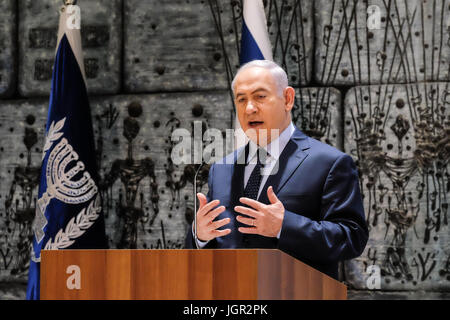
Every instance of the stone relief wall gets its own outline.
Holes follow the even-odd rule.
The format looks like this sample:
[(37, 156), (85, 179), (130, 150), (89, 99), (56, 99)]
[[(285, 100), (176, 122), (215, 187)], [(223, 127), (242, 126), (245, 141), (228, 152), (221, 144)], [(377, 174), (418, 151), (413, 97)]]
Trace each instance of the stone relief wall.
[[(449, 96), (450, 68), (450, 0), (317, 0), (265, 0), (264, 4), (275, 60), (287, 70), (290, 83), (298, 91), (293, 116), (295, 124), (306, 133), (352, 155), (358, 166), (370, 236), (369, 242), (362, 256), (341, 265), (341, 278), (349, 287), (349, 298), (450, 298), (450, 241), (448, 220), (450, 132)], [(238, 65), (242, 1), (192, 0), (152, 1), (122, 0), (77, 1), (82, 11), (82, 40), (101, 180), (100, 185), (110, 248), (180, 248), (193, 214), (193, 181), (198, 164), (176, 165), (169, 157), (177, 141), (170, 140), (174, 130), (185, 127), (190, 133), (216, 127), (224, 137), (233, 124), (234, 114), (229, 85)], [(7, 0), (0, 3), (0, 194), (0, 299), (23, 299), (25, 291), (40, 163), (57, 32), (59, 0)], [(206, 165), (197, 178), (200, 188), (206, 193), (208, 169)], [(380, 274), (380, 288), (372, 286), (371, 278)]]

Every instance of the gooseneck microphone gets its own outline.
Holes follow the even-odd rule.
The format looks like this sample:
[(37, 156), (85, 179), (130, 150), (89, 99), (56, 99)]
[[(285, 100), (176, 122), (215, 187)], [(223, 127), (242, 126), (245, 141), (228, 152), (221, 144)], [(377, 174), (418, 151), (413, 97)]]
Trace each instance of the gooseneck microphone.
[(198, 250), (199, 248), (197, 239), (197, 178), (198, 174), (206, 162), (202, 161), (194, 176), (194, 241), (197, 248)]

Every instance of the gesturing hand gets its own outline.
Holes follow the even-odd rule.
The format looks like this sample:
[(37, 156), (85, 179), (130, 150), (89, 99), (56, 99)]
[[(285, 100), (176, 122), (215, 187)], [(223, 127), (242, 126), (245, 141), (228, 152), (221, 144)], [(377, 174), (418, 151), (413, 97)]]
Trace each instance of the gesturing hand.
[(268, 198), (271, 204), (267, 205), (252, 199), (246, 198), (244, 197), (240, 198), (240, 202), (251, 207), (251, 208), (240, 206), (235, 206), (234, 210), (252, 218), (241, 216), (237, 216), (237, 220), (242, 223), (251, 226), (249, 227), (240, 227), (238, 230), (243, 233), (252, 234), (257, 234), (269, 237), (276, 237), (281, 229), (285, 211), (284, 207), (280, 200), (276, 196), (273, 189), (271, 185), (267, 190)]
[(199, 201), (199, 208), (196, 214), (197, 216), (197, 238), (201, 241), (209, 241), (217, 237), (225, 236), (231, 232), (231, 229), (217, 230), (217, 229), (229, 223), (231, 219), (227, 218), (212, 222), (218, 216), (226, 209), (222, 206), (215, 208), (221, 202), (218, 200), (214, 200), (208, 203), (206, 196), (201, 193), (196, 193)]

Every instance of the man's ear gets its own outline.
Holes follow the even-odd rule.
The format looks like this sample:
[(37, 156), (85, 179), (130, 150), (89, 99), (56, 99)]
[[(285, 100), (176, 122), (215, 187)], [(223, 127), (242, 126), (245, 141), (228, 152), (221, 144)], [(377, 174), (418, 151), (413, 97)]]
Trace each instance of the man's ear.
[(285, 105), (285, 110), (290, 112), (293, 107), (295, 99), (295, 89), (292, 87), (288, 86), (284, 91)]

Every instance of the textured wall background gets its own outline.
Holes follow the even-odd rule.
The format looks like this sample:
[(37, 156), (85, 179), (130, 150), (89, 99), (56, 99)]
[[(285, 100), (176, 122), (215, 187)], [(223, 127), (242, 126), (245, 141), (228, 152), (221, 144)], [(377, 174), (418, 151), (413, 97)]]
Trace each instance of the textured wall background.
[[(352, 155), (357, 163), (370, 235), (369, 243), (361, 257), (341, 264), (341, 278), (349, 287), (349, 298), (450, 298), (450, 237), (448, 220), (450, 132), (450, 0), (266, 0), (265, 5), (269, 31), (276, 61), (286, 68), (290, 82), (298, 91), (293, 119), (301, 130)], [(193, 216), (193, 184), (195, 165), (175, 165), (169, 158), (175, 143), (169, 138), (176, 128), (185, 128), (192, 132), (194, 121), (200, 121), (201, 127), (224, 130), (231, 127), (234, 116), (229, 85), (238, 64), (242, 1), (193, 0), (149, 1), (127, 0), (78, 0), (82, 13), (82, 36), (89, 93), (91, 102), (107, 232), (111, 248), (182, 248), (186, 229)], [(59, 0), (7, 0), (0, 3), (0, 197), (0, 299), (23, 299), (25, 292), (40, 163), (57, 32)], [(379, 271), (381, 281), (379, 290), (370, 285), (373, 270)], [(208, 168), (204, 168), (198, 180), (205, 193)], [(136, 132), (135, 137), (126, 139), (126, 132)]]

